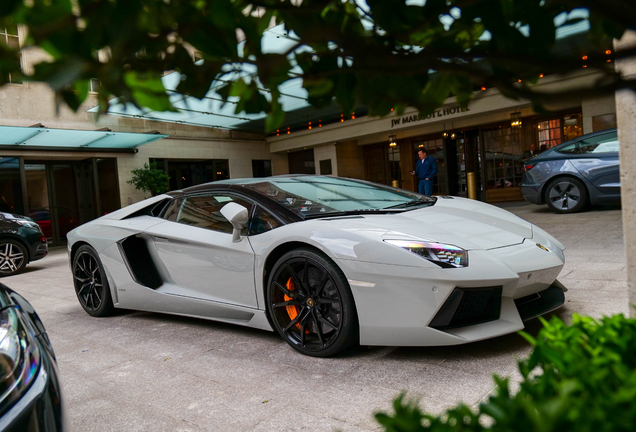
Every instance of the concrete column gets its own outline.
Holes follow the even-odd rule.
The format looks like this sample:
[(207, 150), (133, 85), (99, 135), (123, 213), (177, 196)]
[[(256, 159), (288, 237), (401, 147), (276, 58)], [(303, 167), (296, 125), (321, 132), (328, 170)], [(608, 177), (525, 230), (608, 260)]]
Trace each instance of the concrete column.
[[(627, 279), (630, 305), (636, 305), (636, 92), (629, 90), (622, 90), (616, 93), (616, 103), (618, 134), (620, 145), (620, 161), (623, 227), (627, 268)], [(616, 62), (616, 68), (626, 77), (636, 77), (636, 57)], [(615, 51), (632, 47), (636, 47), (636, 32), (628, 31), (620, 41), (615, 41)], [(631, 317), (635, 315), (635, 310), (630, 308)]]

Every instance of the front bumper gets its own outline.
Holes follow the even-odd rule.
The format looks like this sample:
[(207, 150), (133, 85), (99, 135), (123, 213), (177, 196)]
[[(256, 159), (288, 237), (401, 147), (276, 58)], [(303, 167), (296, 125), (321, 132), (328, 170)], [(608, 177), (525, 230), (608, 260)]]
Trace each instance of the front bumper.
[[(564, 291), (556, 279), (564, 264), (562, 251), (550, 244), (548, 251), (538, 247), (535, 241), (526, 239), (522, 244), (488, 250), (469, 250), (469, 267), (453, 269), (432, 269), (428, 267), (410, 267), (342, 260), (339, 264), (349, 281), (355, 299), (360, 327), (360, 344), (365, 345), (406, 346), (421, 346), (454, 345), (477, 341), (515, 332), (524, 328), (523, 321), (556, 309), (563, 304), (564, 298), (558, 299), (557, 290)], [(497, 287), (499, 294), (496, 317), (470, 325), (436, 325), (435, 319), (456, 289), (467, 291)]]

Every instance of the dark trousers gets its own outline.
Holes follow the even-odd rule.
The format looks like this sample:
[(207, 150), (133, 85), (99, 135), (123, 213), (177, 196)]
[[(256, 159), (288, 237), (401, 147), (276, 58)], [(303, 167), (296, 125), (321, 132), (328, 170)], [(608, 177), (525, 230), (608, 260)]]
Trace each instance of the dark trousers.
[(418, 191), (419, 193), (427, 196), (432, 196), (433, 180), (420, 180), (418, 184)]

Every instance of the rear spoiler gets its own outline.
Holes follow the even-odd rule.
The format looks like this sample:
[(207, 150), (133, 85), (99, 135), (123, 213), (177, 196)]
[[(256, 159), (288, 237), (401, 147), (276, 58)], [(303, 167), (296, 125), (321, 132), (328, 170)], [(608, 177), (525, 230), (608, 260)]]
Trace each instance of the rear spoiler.
[(168, 200), (172, 200), (172, 196), (166, 194), (162, 194), (128, 206), (103, 216), (103, 219), (120, 220), (145, 214), (152, 215), (152, 211), (155, 207), (160, 206), (162, 202), (167, 202)]

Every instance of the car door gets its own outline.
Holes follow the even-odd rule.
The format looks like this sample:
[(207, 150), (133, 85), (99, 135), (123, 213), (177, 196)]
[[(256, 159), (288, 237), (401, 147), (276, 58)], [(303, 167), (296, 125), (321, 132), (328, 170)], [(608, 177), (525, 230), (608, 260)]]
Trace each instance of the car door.
[(167, 293), (256, 308), (257, 304), (254, 283), (254, 252), (247, 238), (243, 238), (238, 242), (232, 242), (232, 226), (220, 213), (221, 208), (229, 202), (233, 202), (243, 205), (251, 212), (253, 204), (247, 200), (225, 192), (215, 192), (186, 197), (167, 212), (167, 220), (145, 231), (154, 243), (156, 252), (167, 274), (169, 281), (159, 290)]
[(572, 163), (582, 176), (586, 178), (589, 182), (605, 194), (610, 195), (615, 195), (620, 194), (619, 151), (619, 144), (616, 131), (585, 138), (577, 143), (576, 152), (577, 156), (571, 160)]

